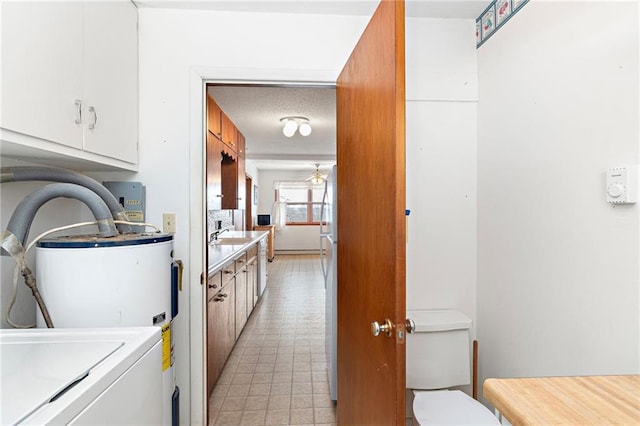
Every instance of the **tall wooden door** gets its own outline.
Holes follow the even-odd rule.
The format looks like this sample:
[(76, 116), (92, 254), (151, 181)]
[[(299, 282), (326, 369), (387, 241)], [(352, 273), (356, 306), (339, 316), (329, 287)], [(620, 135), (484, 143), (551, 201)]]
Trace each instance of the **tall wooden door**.
[[(375, 13), (338, 79), (337, 94), (338, 248), (338, 393), (337, 418), (340, 425), (402, 425), (405, 417), (405, 242), (405, 122), (404, 1), (383, 0)], [(383, 331), (376, 338), (372, 332), (372, 321), (383, 323), (388, 318), (393, 325), (389, 335)]]

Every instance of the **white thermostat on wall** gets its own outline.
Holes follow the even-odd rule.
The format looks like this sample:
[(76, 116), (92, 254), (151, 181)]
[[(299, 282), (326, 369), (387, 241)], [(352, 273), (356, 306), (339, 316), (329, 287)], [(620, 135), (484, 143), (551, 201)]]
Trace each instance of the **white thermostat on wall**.
[(626, 166), (622, 167), (609, 168), (607, 171), (607, 180), (606, 184), (607, 188), (607, 201), (612, 204), (631, 204), (637, 202), (638, 170), (638, 166)]

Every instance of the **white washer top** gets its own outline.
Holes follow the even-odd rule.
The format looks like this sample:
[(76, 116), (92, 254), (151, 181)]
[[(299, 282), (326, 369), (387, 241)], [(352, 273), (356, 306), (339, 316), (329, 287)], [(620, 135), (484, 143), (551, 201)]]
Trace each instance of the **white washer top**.
[(429, 425), (500, 425), (499, 420), (484, 406), (464, 393), (458, 390), (442, 390), (440, 391), (414, 391), (413, 411), (415, 420), (422, 426)]
[[(0, 381), (0, 424), (18, 424), (44, 408), (56, 413), (57, 400), (74, 400), (86, 405), (82, 400), (90, 397), (85, 394), (91, 393), (95, 397), (96, 391), (107, 387), (125, 370), (160, 339), (160, 330), (156, 327), (93, 329), (56, 329), (0, 330), (0, 352), (1, 356)], [(92, 388), (93, 392), (86, 392)]]

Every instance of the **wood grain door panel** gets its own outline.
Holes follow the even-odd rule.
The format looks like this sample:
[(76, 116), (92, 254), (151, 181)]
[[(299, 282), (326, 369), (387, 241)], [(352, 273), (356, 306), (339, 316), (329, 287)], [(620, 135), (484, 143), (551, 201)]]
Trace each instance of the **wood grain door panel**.
[[(337, 417), (339, 424), (393, 425), (405, 423), (405, 357), (404, 322), (406, 306), (405, 295), (405, 167), (404, 2), (386, 0), (381, 2), (338, 79), (337, 92), (338, 244), (338, 394)], [(371, 321), (383, 322), (388, 317), (396, 326), (392, 337), (372, 336)]]

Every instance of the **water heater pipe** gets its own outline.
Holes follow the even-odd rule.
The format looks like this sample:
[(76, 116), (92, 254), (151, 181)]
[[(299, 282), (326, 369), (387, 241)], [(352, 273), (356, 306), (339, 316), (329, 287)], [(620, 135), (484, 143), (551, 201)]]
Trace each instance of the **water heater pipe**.
[(66, 183), (54, 183), (41, 188), (33, 192), (23, 199), (13, 212), (8, 224), (7, 229), (0, 240), (3, 250), (15, 257), (15, 254), (8, 250), (6, 244), (16, 245), (18, 243), (24, 247), (31, 224), (39, 208), (44, 204), (52, 199), (60, 197), (77, 199), (88, 206), (97, 222), (100, 236), (105, 237), (112, 237), (118, 235), (111, 212), (102, 199), (94, 192), (82, 186)]
[[(9, 182), (36, 181), (45, 181), (76, 184), (89, 189), (96, 193), (106, 204), (112, 213), (114, 220), (128, 221), (124, 208), (118, 202), (114, 195), (105, 187), (97, 181), (91, 178), (71, 170), (51, 167), (19, 166), (21, 167), (4, 167), (0, 169), (0, 183)], [(122, 224), (118, 224), (118, 230), (122, 233), (129, 233), (133, 230), (130, 225)]]

